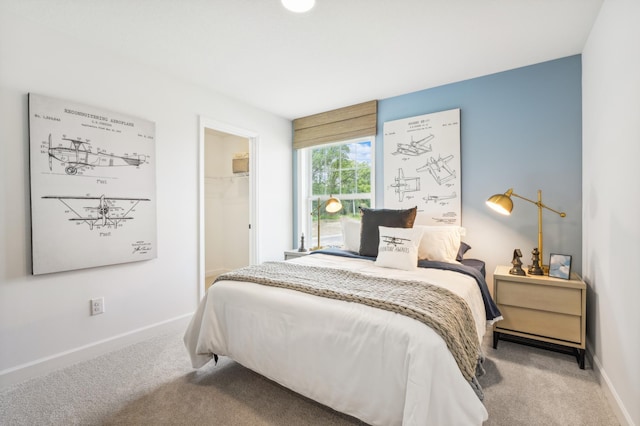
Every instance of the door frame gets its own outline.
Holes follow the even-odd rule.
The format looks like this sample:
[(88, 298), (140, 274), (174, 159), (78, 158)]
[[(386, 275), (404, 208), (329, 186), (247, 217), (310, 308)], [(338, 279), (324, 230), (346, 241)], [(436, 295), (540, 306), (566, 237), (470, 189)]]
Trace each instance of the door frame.
[(259, 134), (249, 130), (215, 120), (204, 116), (199, 116), (198, 179), (198, 190), (199, 194), (198, 205), (198, 297), (200, 301), (205, 295), (205, 202), (204, 194), (205, 176), (204, 152), (205, 148), (205, 129), (210, 129), (249, 139), (249, 241), (249, 261), (251, 265), (256, 264), (258, 257), (258, 235), (256, 231), (258, 215), (257, 187)]

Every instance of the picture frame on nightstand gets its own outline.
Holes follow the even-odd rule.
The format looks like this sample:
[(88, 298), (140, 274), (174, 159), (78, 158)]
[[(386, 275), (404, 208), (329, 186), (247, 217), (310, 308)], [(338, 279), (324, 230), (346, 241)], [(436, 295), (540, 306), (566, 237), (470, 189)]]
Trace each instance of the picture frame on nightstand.
[(571, 275), (571, 270), (572, 256), (563, 254), (554, 254), (550, 254), (549, 269), (549, 277), (564, 279), (569, 280)]

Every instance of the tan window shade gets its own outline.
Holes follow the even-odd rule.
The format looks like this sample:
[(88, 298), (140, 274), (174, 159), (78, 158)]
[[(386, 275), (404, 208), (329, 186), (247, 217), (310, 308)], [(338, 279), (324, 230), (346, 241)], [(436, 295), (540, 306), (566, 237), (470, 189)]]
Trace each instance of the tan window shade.
[(377, 127), (377, 100), (368, 102), (296, 119), (293, 122), (294, 131), (293, 144), (294, 150), (332, 142), (338, 142), (365, 136), (375, 135)]

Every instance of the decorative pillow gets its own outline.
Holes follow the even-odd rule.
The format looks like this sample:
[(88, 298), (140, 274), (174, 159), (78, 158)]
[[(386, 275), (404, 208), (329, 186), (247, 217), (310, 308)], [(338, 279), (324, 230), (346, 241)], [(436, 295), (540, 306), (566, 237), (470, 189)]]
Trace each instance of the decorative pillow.
[(422, 226), (418, 225), (418, 227), (423, 229), (423, 234), (419, 249), (419, 259), (423, 260), (440, 261), (452, 263), (456, 263), (461, 240), (462, 228), (458, 226)]
[(466, 252), (470, 249), (471, 249), (471, 246), (470, 246), (464, 242), (461, 241), (460, 244), (456, 258), (457, 261), (460, 262), (463, 260), (463, 257)]
[(344, 216), (341, 216), (341, 224), (343, 240), (343, 245), (346, 250), (358, 253), (360, 248), (361, 222), (358, 220)]
[(375, 262), (376, 266), (406, 270), (413, 270), (417, 269), (418, 257), (418, 248), (423, 234), (423, 230), (419, 228), (394, 228), (379, 226), (379, 237), (380, 239), (377, 258)]
[(359, 254), (365, 256), (375, 257), (378, 255), (379, 235), (379, 226), (399, 228), (412, 228), (414, 223), (417, 211), (417, 207), (405, 210), (377, 209), (361, 208), (361, 232)]

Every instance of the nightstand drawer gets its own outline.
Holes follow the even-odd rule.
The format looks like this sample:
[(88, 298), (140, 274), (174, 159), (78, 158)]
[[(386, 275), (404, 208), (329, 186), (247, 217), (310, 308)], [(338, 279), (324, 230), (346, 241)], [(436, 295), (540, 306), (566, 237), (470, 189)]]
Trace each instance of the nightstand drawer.
[(586, 284), (573, 272), (569, 280), (559, 279), (545, 275), (541, 276), (528, 275), (522, 276), (509, 274), (510, 266), (498, 265), (494, 272), (494, 299), (503, 316), (503, 320), (494, 323), (493, 348), (497, 349), (498, 341), (502, 339), (506, 340), (524, 338), (530, 340), (565, 346), (575, 351), (580, 368), (584, 370), (585, 352), (586, 305)]
[(558, 287), (512, 282), (500, 280), (496, 280), (497, 288), (497, 293), (496, 297), (498, 305), (506, 305), (518, 307), (534, 309), (556, 313), (571, 315), (580, 316), (582, 312), (582, 294), (580, 289)]
[(498, 305), (505, 319), (496, 324), (496, 329), (502, 329), (516, 331), (570, 342), (581, 343), (581, 316), (568, 315), (544, 311), (533, 310), (519, 307)]

